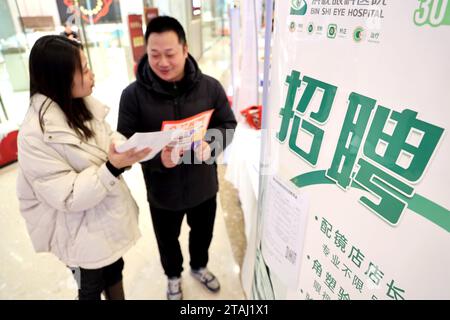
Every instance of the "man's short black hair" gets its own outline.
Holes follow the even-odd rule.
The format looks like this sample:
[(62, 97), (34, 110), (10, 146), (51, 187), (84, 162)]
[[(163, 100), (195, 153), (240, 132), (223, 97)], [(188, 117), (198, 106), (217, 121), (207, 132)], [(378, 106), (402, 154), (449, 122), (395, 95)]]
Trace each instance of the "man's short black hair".
[(179, 41), (182, 45), (186, 45), (186, 37), (185, 32), (181, 24), (175, 18), (168, 16), (159, 16), (154, 18), (148, 23), (145, 34), (145, 40), (147, 44), (148, 40), (151, 33), (161, 33), (169, 31), (173, 31), (177, 34)]

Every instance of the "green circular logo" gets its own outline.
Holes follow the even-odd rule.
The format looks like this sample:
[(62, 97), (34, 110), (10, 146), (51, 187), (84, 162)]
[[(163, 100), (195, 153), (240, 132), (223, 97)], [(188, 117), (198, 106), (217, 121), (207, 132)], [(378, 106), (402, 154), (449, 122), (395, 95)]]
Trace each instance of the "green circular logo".
[(302, 5), (303, 5), (303, 1), (301, 0), (291, 0), (291, 5), (293, 9), (297, 10), (301, 9)]
[(328, 26), (327, 33), (327, 37), (331, 39), (334, 39), (336, 37), (337, 33), (337, 25), (335, 24), (329, 24)]
[(291, 22), (289, 26), (289, 30), (292, 32), (295, 31), (296, 27), (296, 26), (295, 22)]
[(362, 27), (358, 27), (354, 30), (353, 35), (353, 39), (355, 42), (359, 42), (363, 40), (364, 36), (364, 29)]
[(336, 31), (335, 28), (336, 27), (331, 26), (329, 29), (329, 33), (332, 37), (334, 35)]
[(290, 14), (297, 15), (305, 15), (307, 11), (307, 4), (305, 0), (290, 0), (291, 7)]

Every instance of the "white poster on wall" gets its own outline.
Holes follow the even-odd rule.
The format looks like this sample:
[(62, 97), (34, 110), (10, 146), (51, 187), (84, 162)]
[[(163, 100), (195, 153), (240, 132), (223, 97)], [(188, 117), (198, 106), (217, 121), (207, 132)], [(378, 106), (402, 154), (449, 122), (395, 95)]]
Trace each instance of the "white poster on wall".
[[(378, 1), (348, 0), (335, 5), (330, 1), (276, 1), (268, 110), (269, 140), (264, 142), (271, 155), (277, 154), (279, 160), (274, 173), (309, 202), (305, 232), (299, 230), (299, 245), (302, 249), (299, 279), (294, 289), (272, 280), (286, 278), (269, 265), (270, 256), (265, 255), (266, 226), (260, 235), (262, 250), (257, 256), (260, 263), (254, 268), (265, 272), (255, 272), (255, 284), (271, 284), (253, 287), (253, 296), (259, 298), (270, 296), (281, 299), (450, 299), (450, 250), (450, 192), (450, 139), (447, 132), (450, 128), (450, 91), (447, 84), (450, 71), (450, 1), (402, 1), (384, 0)], [(263, 199), (262, 216), (265, 224), (270, 211)]]
[(266, 212), (263, 228), (264, 237), (263, 239), (262, 252), (269, 267), (280, 276), (285, 285), (295, 289), (297, 285), (300, 272), (300, 267), (302, 252), (302, 240), (306, 225), (308, 206), (307, 200), (302, 194), (298, 194), (289, 187), (286, 183), (274, 176), (269, 178), (266, 193)]

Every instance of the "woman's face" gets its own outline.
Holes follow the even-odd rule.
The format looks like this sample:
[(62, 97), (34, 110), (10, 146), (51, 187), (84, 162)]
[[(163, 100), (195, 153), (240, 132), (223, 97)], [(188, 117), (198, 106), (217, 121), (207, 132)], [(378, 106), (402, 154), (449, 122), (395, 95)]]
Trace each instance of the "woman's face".
[(89, 69), (86, 57), (82, 50), (80, 50), (80, 55), (82, 70), (77, 69), (75, 73), (73, 82), (72, 91), (72, 98), (83, 98), (87, 96), (91, 95), (94, 84), (94, 76), (93, 72)]

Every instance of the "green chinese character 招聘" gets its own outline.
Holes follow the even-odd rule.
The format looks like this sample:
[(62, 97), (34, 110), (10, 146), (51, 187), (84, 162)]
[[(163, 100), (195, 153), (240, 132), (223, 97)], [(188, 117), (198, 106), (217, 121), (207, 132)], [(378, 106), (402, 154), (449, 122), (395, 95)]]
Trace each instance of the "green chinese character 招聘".
[[(317, 124), (322, 125), (328, 120), (331, 109), (337, 90), (336, 86), (305, 76), (301, 81), (300, 76), (300, 71), (292, 70), (291, 74), (285, 78), (288, 86), (285, 103), (284, 107), (280, 111), (280, 116), (282, 117), (281, 124), (277, 137), (280, 142), (284, 142), (288, 136), (290, 123), (293, 118), (292, 127), (290, 134), (289, 143), (290, 149), (297, 155), (312, 165), (316, 165), (320, 151), (324, 134), (324, 130), (320, 129)], [(304, 115), (316, 92), (322, 93), (322, 97), (318, 112), (311, 112), (308, 118)], [(299, 147), (297, 141), (303, 138), (299, 135), (303, 132), (307, 132), (313, 138), (308, 152)], [(299, 114), (294, 113), (293, 106), (297, 91), (298, 91), (303, 80), (306, 86), (295, 111)]]
[(394, 196), (395, 191), (393, 188), (400, 190), (405, 194), (409, 196), (413, 195), (413, 188), (402, 182), (364, 159), (359, 159), (358, 164), (360, 167), (358, 172), (354, 179), (354, 181), (368, 191), (380, 198), (380, 200), (376, 203), (364, 196), (360, 198), (361, 203), (374, 212), (378, 214), (390, 223), (395, 225), (399, 220), (401, 214), (406, 205), (404, 201), (400, 200), (398, 196)]
[(297, 91), (301, 84), (300, 76), (300, 72), (296, 71), (297, 70), (292, 70), (291, 75), (286, 77), (286, 82), (288, 86), (288, 89), (285, 102), (284, 108), (281, 109), (279, 114), (282, 118), (280, 130), (277, 134), (277, 137), (280, 142), (284, 142), (287, 136), (289, 129), (289, 125), (291, 120), (294, 116), (293, 106)]
[[(378, 106), (364, 145), (364, 155), (402, 177), (412, 182), (415, 182), (420, 179), (443, 133), (444, 129), (417, 119), (417, 112), (407, 109), (404, 110), (400, 113), (393, 111), (390, 119), (395, 121), (396, 125), (392, 135), (385, 133), (383, 130), (391, 112), (388, 108)], [(415, 132), (422, 135), (420, 142), (415, 146), (407, 142), (408, 137)], [(398, 161), (403, 152), (410, 155), (410, 163), (406, 168), (398, 164)], [(380, 155), (376, 152), (376, 148), (380, 141), (387, 145), (384, 154)]]
[[(351, 93), (349, 97), (349, 104), (332, 163), (325, 175), (334, 181), (342, 188), (347, 189), (353, 180), (363, 189), (371, 193), (378, 199), (374, 202), (365, 196), (360, 198), (361, 203), (390, 223), (397, 224), (407, 204), (406, 198), (411, 198), (415, 191), (411, 186), (394, 176), (394, 174), (412, 183), (417, 182), (422, 176), (445, 129), (417, 119), (417, 112), (407, 109), (399, 113), (382, 106), (377, 107), (365, 141), (363, 141), (371, 114), (376, 104), (375, 100), (356, 93)], [(389, 121), (396, 124), (392, 133), (387, 133), (385, 127)], [(357, 162), (358, 152), (363, 145), (363, 154), (366, 159), (361, 159)], [(356, 161), (359, 167), (353, 178)]]
[[(443, 133), (444, 129), (417, 119), (417, 112), (407, 109), (399, 113), (378, 105), (364, 145), (363, 152), (366, 157), (381, 166), (381, 168), (374, 165), (364, 159), (360, 159), (358, 163), (360, 168), (354, 179), (359, 185), (379, 198), (376, 203), (366, 197), (359, 199), (363, 204), (393, 225), (398, 222), (403, 211), (406, 206), (406, 202), (402, 197), (412, 197), (414, 192), (412, 187), (396, 178), (391, 172), (411, 182), (416, 182), (421, 178)], [(396, 123), (392, 134), (387, 134), (384, 129), (389, 118)], [(407, 142), (414, 134), (421, 137), (418, 142)], [(381, 143), (384, 147), (384, 152), (377, 151), (377, 146)], [(402, 164), (400, 160), (402, 156), (409, 160)]]
[(297, 111), (301, 113), (305, 113), (314, 95), (317, 91), (322, 91), (323, 94), (319, 109), (317, 112), (312, 112), (310, 116), (311, 118), (321, 124), (323, 124), (328, 118), (336, 95), (337, 87), (335, 86), (307, 76), (302, 79), (303, 82), (308, 83), (297, 107)]
[(357, 93), (352, 92), (349, 97), (349, 104), (333, 159), (330, 167), (325, 174), (340, 186), (345, 189), (351, 184), (351, 176), (367, 125), (372, 111), (376, 104), (376, 100), (364, 96)]
[[(321, 129), (312, 123), (296, 115), (295, 114), (290, 137), (289, 142), (289, 147), (294, 153), (308, 162), (312, 165), (316, 165), (320, 151), (324, 134), (324, 130)], [(309, 152), (305, 151), (297, 145), (297, 140), (299, 135), (300, 123), (303, 130), (311, 134), (312, 138), (313, 137)]]

